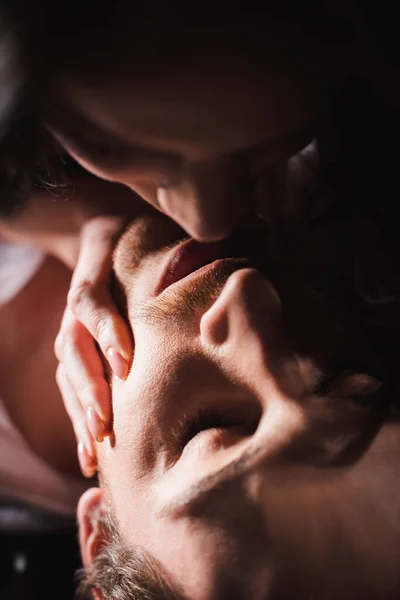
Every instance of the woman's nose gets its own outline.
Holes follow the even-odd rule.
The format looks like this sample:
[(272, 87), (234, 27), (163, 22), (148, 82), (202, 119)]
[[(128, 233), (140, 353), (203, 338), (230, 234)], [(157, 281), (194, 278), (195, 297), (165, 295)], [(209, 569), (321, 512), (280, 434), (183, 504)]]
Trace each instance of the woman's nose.
[(243, 200), (239, 194), (231, 193), (231, 162), (228, 157), (210, 162), (203, 162), (190, 165), (184, 178), (178, 183), (165, 188), (161, 187), (157, 189), (157, 201), (161, 210), (183, 227), (190, 236), (199, 241), (210, 242), (226, 238), (235, 228), (244, 211)]

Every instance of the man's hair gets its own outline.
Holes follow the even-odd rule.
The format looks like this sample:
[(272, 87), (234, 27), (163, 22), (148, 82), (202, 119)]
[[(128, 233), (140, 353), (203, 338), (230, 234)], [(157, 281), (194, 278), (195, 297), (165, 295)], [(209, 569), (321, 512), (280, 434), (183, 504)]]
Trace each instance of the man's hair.
[(105, 540), (99, 548), (91, 566), (81, 570), (77, 573), (78, 584), (77, 598), (81, 600), (93, 600), (93, 589), (100, 592), (105, 600), (184, 600), (184, 595), (170, 581), (168, 576), (155, 558), (138, 546), (128, 547), (120, 533), (113, 517), (109, 515), (100, 523)]

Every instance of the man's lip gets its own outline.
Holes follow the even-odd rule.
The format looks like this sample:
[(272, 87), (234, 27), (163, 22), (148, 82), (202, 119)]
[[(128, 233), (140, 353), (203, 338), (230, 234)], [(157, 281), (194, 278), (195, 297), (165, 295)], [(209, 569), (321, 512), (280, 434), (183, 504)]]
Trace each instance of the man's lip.
[[(192, 239), (186, 240), (174, 248), (157, 286), (155, 294), (159, 295), (168, 287), (200, 269), (222, 259), (248, 259), (252, 262), (258, 262), (259, 258), (249, 242), (249, 233), (245, 234), (241, 233), (222, 241), (207, 243), (202, 243)], [(254, 243), (254, 236), (250, 241)]]

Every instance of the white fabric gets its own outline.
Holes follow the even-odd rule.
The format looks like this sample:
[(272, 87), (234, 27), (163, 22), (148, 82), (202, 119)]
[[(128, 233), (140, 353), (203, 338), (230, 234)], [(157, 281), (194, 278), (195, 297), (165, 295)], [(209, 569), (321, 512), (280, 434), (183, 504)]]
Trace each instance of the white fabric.
[(40, 267), (45, 257), (44, 253), (32, 247), (14, 244), (0, 240), (0, 306), (5, 304), (10, 301), (19, 293), (35, 274)]

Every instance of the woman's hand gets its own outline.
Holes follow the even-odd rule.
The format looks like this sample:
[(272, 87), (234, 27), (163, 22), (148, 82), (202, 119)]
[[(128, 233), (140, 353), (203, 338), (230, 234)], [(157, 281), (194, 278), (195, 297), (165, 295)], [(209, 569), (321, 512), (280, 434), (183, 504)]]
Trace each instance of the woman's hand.
[(60, 362), (57, 373), (57, 381), (78, 440), (78, 455), (83, 473), (88, 476), (92, 475), (96, 465), (94, 440), (100, 441), (111, 432), (112, 415), (110, 389), (105, 377), (103, 364), (99, 354), (96, 342), (117, 377), (125, 379), (129, 371), (133, 350), (131, 335), (125, 322), (119, 314), (110, 294), (109, 288), (112, 265), (112, 254), (117, 236), (123, 228), (125, 220), (120, 217), (108, 216), (100, 216), (89, 220), (82, 229), (79, 259), (73, 275), (66, 309), (59, 334), (55, 343), (56, 356)]
[[(67, 306), (55, 344), (55, 352), (60, 363), (57, 372), (57, 381), (78, 441), (78, 455), (83, 473), (88, 476), (93, 475), (96, 465), (94, 440), (101, 440), (112, 430), (112, 413), (110, 389), (106, 379), (100, 349), (116, 376), (124, 379), (128, 374), (133, 352), (133, 343), (128, 327), (116, 308), (109, 290), (112, 265), (112, 254), (116, 240), (127, 222), (144, 211), (144, 203), (136, 194), (121, 186), (87, 177), (73, 182), (74, 192), (65, 200), (56, 200), (47, 192), (42, 190), (32, 198), (25, 208), (16, 218), (0, 222), (0, 233), (6, 240), (32, 245), (58, 258), (74, 271)], [(110, 206), (116, 214), (110, 214)]]

